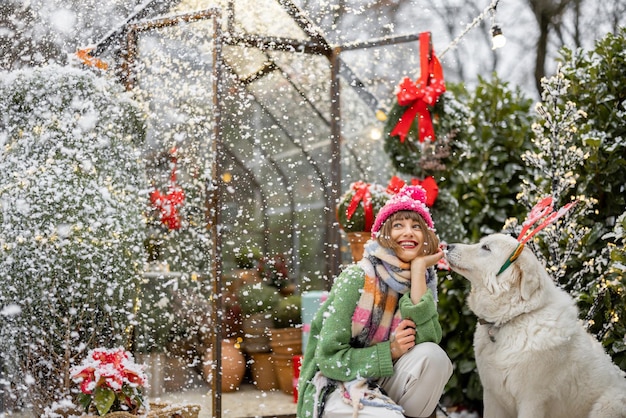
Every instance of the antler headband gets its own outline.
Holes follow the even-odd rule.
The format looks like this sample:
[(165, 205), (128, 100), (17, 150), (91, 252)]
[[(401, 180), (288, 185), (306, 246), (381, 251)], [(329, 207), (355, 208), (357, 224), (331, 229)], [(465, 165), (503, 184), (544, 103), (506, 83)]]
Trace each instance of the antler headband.
[[(507, 260), (502, 266), (496, 276), (505, 271), (520, 255), (525, 245), (529, 240), (532, 237), (545, 227), (553, 223), (569, 211), (570, 208), (576, 204), (576, 201), (570, 202), (555, 212), (553, 208), (553, 199), (551, 195), (540, 200), (531, 210), (527, 218), (522, 225), (522, 229), (517, 239), (519, 243)], [(531, 230), (529, 229), (541, 220), (541, 222), (538, 226)]]

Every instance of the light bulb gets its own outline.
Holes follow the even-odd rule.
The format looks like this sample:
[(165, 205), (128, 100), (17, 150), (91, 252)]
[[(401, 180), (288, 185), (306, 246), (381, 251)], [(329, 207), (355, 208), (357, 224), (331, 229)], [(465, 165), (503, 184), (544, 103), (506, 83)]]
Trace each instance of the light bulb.
[(377, 127), (372, 127), (369, 132), (369, 136), (371, 140), (378, 140), (382, 138), (382, 130)]
[(506, 43), (506, 39), (501, 29), (498, 25), (494, 25), (492, 28), (492, 49), (494, 50), (500, 48), (502, 48)]

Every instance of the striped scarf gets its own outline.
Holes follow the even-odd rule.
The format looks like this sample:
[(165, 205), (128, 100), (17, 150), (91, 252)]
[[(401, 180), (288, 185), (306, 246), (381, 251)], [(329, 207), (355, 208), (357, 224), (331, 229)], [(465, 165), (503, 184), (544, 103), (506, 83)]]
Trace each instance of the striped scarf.
[[(411, 281), (410, 274), (410, 264), (400, 260), (391, 249), (384, 248), (376, 241), (372, 240), (366, 244), (363, 259), (358, 263), (365, 273), (365, 285), (352, 318), (352, 335), (351, 346), (356, 347), (366, 347), (389, 339), (391, 330), (394, 330), (402, 319), (399, 308), (398, 301), (401, 296), (410, 290)], [(427, 283), (436, 299), (436, 283), (434, 270), (430, 268), (427, 271)]]

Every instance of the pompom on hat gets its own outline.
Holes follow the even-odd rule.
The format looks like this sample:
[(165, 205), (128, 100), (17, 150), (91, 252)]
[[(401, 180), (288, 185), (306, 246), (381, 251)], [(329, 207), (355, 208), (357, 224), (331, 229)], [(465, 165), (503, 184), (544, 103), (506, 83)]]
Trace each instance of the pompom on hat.
[(429, 228), (434, 229), (434, 224), (429, 210), (426, 204), (426, 192), (421, 186), (413, 185), (407, 185), (401, 189), (398, 193), (391, 197), (378, 213), (371, 230), (373, 239), (376, 239), (380, 229), (385, 221), (393, 214), (400, 211), (413, 211), (417, 213), (422, 217)]

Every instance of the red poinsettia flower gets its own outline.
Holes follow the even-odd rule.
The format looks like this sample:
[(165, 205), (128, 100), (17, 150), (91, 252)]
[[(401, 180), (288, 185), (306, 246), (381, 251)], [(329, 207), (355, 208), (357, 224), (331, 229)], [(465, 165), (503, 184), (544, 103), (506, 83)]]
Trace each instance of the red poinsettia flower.
[[(99, 348), (91, 351), (81, 365), (71, 368), (71, 378), (79, 384), (84, 398), (81, 402), (88, 409), (92, 403), (96, 388), (114, 394), (116, 400), (125, 405), (123, 410), (137, 410), (143, 403), (141, 392), (141, 387), (146, 385), (147, 378), (143, 371), (143, 367), (134, 363), (132, 355), (121, 348), (108, 350)], [(116, 402), (111, 405), (96, 404), (98, 415), (104, 415), (112, 408), (122, 407)]]
[(94, 384), (95, 378), (95, 367), (86, 367), (74, 373), (71, 377), (76, 381), (80, 381), (80, 387), (82, 392), (86, 394), (91, 394), (96, 385)]

